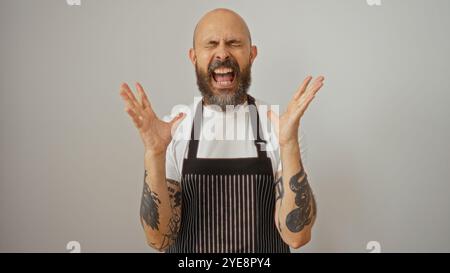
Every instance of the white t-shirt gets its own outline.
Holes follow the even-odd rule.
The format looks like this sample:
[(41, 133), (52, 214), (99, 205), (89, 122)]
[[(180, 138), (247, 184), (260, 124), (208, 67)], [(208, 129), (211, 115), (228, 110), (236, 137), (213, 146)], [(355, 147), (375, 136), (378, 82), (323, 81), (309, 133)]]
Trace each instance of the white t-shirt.
[[(250, 121), (249, 106), (247, 102), (226, 111), (222, 111), (215, 106), (205, 105), (203, 111), (203, 116), (197, 155), (198, 158), (232, 158), (257, 157), (257, 151), (255, 146), (253, 133)], [(167, 149), (166, 156), (166, 178), (180, 182), (182, 175), (183, 160), (187, 158), (189, 142), (191, 135), (191, 131), (196, 107), (201, 107), (200, 98), (196, 98), (191, 106), (181, 106), (174, 108), (171, 115), (163, 118), (168, 122), (173, 117), (180, 112), (188, 114), (179, 125), (173, 134), (173, 138)], [(255, 99), (255, 103), (258, 109), (261, 127), (263, 134), (262, 138), (267, 141), (266, 147), (267, 155), (271, 160), (274, 175), (277, 180), (281, 172), (281, 165), (278, 141), (274, 128), (267, 117), (267, 111), (271, 109), (267, 104)], [(300, 130), (299, 137), (302, 159), (304, 154), (305, 149), (302, 142), (304, 138)]]

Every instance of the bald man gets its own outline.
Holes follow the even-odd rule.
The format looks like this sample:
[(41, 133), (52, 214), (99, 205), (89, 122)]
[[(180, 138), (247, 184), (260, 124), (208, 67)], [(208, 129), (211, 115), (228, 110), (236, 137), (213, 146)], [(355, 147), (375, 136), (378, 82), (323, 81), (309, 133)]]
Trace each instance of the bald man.
[[(240, 15), (228, 9), (215, 9), (204, 15), (196, 26), (193, 37), (193, 47), (189, 51), (189, 57), (195, 69), (198, 87), (202, 95), (202, 100), (193, 106), (193, 119), (187, 119), (185, 113), (180, 113), (168, 122), (159, 119), (154, 112), (142, 86), (137, 82), (136, 87), (139, 99), (137, 99), (126, 83), (122, 84), (120, 93), (126, 104), (126, 110), (139, 132), (144, 145), (144, 185), (140, 209), (141, 222), (149, 245), (158, 251), (193, 253), (221, 252), (234, 253), (281, 253), (290, 252), (290, 247), (297, 249), (309, 242), (316, 215), (316, 203), (301, 160), (299, 135), (300, 119), (317, 92), (323, 85), (324, 78), (320, 76), (313, 80), (309, 75), (294, 94), (285, 112), (279, 117), (272, 111), (263, 112), (270, 118), (272, 130), (261, 121), (261, 102), (248, 94), (251, 80), (251, 67), (257, 55), (257, 47), (253, 45), (249, 29)], [(224, 120), (233, 122), (224, 124), (225, 131), (251, 124), (251, 129), (248, 138), (228, 140), (205, 138), (207, 124), (222, 124)], [(171, 137), (183, 125), (188, 125), (190, 138), (186, 141)], [(277, 149), (266, 149), (270, 146)]]

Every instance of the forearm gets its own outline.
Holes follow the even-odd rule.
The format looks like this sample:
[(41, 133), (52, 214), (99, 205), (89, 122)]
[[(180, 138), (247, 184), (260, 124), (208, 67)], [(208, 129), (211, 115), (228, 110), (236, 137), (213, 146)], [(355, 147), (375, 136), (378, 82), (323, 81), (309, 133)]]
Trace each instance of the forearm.
[(180, 189), (177, 182), (166, 179), (165, 166), (165, 153), (157, 155), (146, 153), (144, 158), (145, 172), (144, 185), (141, 203), (141, 211), (140, 209), (141, 222), (144, 229), (148, 244), (152, 247), (160, 251), (165, 250), (175, 239), (178, 232), (181, 212), (181, 204), (179, 196)]
[(310, 186), (308, 182), (307, 176), (302, 163), (299, 144), (296, 140), (294, 143), (280, 146), (282, 169), (282, 173), (280, 178), (277, 182), (276, 216), (277, 225), (280, 233), (284, 241), (294, 248), (297, 248), (309, 242), (311, 235), (311, 231), (316, 215), (316, 206), (313, 194)]

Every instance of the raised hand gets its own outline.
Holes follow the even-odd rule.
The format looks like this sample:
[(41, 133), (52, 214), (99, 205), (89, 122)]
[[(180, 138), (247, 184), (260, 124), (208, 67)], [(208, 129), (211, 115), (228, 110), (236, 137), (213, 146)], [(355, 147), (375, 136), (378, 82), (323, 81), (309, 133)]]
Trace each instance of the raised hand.
[(165, 153), (167, 147), (172, 139), (172, 133), (176, 127), (186, 115), (184, 113), (180, 113), (169, 122), (165, 122), (158, 118), (153, 110), (146, 94), (140, 83), (136, 83), (136, 88), (140, 98), (139, 102), (126, 83), (122, 83), (120, 90), (120, 94), (126, 105), (125, 110), (131, 118), (139, 132), (144, 145), (146, 154), (149, 153), (155, 155)]
[(286, 111), (279, 118), (273, 111), (269, 111), (268, 115), (275, 128), (281, 146), (288, 144), (298, 144), (298, 131), (300, 124), (300, 120), (307, 108), (310, 102), (314, 99), (315, 95), (323, 85), (324, 77), (320, 76), (315, 79), (311, 85), (310, 84), (312, 77), (308, 75), (294, 95), (288, 106)]

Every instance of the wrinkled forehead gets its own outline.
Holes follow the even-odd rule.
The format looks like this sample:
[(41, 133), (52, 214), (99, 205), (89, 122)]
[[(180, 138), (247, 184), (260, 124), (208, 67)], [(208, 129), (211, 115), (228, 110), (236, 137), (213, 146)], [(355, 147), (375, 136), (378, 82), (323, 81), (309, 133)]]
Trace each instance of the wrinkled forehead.
[(197, 38), (197, 42), (204, 43), (204, 42), (215, 41), (222, 41), (220, 40), (229, 41), (235, 40), (239, 41), (244, 42), (250, 41), (249, 40), (248, 36), (245, 31), (240, 30), (242, 29), (224, 28), (220, 28), (213, 27), (206, 29), (203, 31), (198, 33)]
[(234, 40), (238, 40), (245, 43), (251, 41), (250, 34), (247, 26), (243, 19), (239, 17), (230, 15), (217, 15), (209, 16), (204, 18), (198, 23), (194, 32), (194, 43), (204, 43), (212, 40), (216, 41), (223, 40), (227, 41)]

